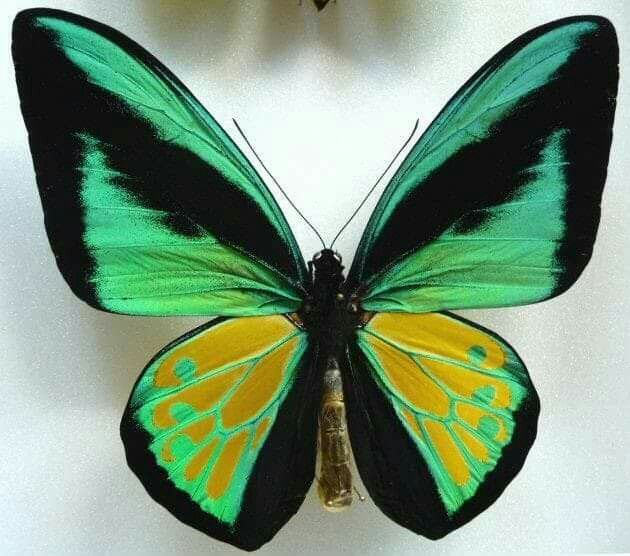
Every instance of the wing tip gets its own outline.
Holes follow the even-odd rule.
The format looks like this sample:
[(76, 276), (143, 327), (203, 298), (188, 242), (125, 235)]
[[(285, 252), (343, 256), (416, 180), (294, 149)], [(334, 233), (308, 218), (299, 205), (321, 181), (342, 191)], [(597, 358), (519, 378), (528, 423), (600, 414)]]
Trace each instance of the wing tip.
[(39, 18), (46, 17), (54, 17), (62, 20), (68, 16), (75, 16), (69, 12), (67, 12), (50, 8), (28, 8), (20, 11), (16, 13), (13, 23), (13, 34), (26, 28), (31, 28), (36, 26), (36, 22)]
[(44, 26), (38, 21), (42, 18), (48, 18), (74, 22), (86, 25), (90, 20), (82, 16), (67, 11), (50, 8), (37, 7), (22, 10), (17, 12), (14, 18), (12, 26), (12, 37), (13, 51), (15, 55), (16, 48), (22, 44), (30, 44), (30, 34), (35, 32), (37, 27)]
[(571, 16), (554, 20), (533, 29), (522, 37), (530, 35), (539, 36), (563, 27), (568, 27), (572, 25), (580, 25), (586, 23), (594, 24), (594, 28), (585, 34), (596, 37), (604, 42), (617, 45), (617, 35), (615, 27), (611, 20), (601, 15), (590, 14), (588, 15), (581, 15)]

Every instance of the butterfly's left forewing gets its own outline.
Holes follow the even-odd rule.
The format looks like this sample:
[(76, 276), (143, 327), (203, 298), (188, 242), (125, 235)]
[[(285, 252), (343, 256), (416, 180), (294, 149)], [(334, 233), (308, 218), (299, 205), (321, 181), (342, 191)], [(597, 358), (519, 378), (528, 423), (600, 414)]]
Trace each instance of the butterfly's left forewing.
[(178, 340), (158, 354), (143, 372), (133, 391), (121, 425), (121, 432), (130, 465), (153, 497), (181, 520), (217, 538), (246, 549), (256, 548), (271, 538), (299, 507), (312, 480), (315, 457), (315, 400), (312, 391), (307, 335), (283, 315), (215, 320)]
[(430, 538), (438, 538), (466, 522), (492, 503), (518, 471), (535, 436), (539, 405), (537, 396), (522, 362), (511, 348), (497, 336), (460, 318), (440, 313), (416, 314), (378, 313), (358, 332), (356, 345), (352, 346), (347, 365), (352, 378), (348, 386), (349, 429), (358, 466), (370, 495), (384, 512), (397, 522)]

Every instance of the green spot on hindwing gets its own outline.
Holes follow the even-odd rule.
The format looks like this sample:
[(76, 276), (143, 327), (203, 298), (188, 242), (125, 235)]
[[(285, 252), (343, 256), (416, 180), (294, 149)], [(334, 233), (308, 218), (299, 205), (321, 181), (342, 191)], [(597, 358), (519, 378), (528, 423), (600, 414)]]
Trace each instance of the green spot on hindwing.
[(483, 416), (479, 422), (479, 430), (484, 437), (491, 438), (495, 438), (499, 432), (500, 428), (499, 425), (495, 419), (489, 416)]
[(187, 436), (182, 434), (175, 437), (171, 444), (171, 451), (176, 461), (181, 461), (185, 459), (192, 451), (196, 449), (196, 445)]
[(172, 416), (177, 422), (182, 423), (186, 421), (195, 417), (197, 413), (190, 405), (181, 403), (176, 403), (171, 407), (170, 412)]
[(197, 370), (197, 366), (194, 360), (187, 358), (183, 358), (177, 362), (174, 369), (177, 377), (181, 379), (182, 382), (186, 382), (193, 377)]
[(487, 352), (482, 346), (476, 345), (469, 349), (467, 354), (469, 359), (471, 363), (475, 365), (482, 366), (484, 361), (487, 356)]
[(490, 406), (495, 398), (496, 392), (494, 386), (488, 385), (473, 391), (473, 398), (474, 400), (487, 405)]

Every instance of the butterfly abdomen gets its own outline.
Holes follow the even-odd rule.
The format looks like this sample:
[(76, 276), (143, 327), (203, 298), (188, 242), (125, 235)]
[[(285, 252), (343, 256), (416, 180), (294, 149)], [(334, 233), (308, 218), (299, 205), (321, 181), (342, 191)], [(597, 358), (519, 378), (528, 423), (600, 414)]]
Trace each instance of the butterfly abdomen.
[(352, 501), (352, 476), (350, 468), (350, 448), (346, 428), (345, 407), (341, 374), (336, 360), (332, 357), (328, 363), (328, 367), (324, 375), (324, 384), (319, 424), (320, 470), (318, 480), (318, 494), (324, 508), (329, 511), (336, 512), (341, 511), (349, 507)]

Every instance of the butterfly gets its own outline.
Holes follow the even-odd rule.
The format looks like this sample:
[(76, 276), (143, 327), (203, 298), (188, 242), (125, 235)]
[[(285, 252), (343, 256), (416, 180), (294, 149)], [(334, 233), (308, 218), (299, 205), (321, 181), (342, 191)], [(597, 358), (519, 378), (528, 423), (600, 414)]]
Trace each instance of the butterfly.
[[(59, 268), (75, 295), (99, 310), (131, 315), (205, 315), (218, 317), (169, 344), (150, 361), (135, 384), (120, 426), (128, 463), (151, 496), (182, 521), (215, 538), (252, 551), (271, 539), (298, 509), (317, 473), (318, 491), (327, 509), (340, 510), (352, 499), (351, 452), (371, 499), (392, 521), (434, 540), (465, 524), (493, 503), (521, 468), (536, 435), (539, 400), (523, 362), (512, 347), (496, 334), (447, 311), (532, 304), (567, 291), (583, 271), (593, 250), (610, 147), (618, 77), (618, 48), (612, 24), (599, 16), (572, 17), (549, 23), (524, 34), (495, 55), (456, 93), (393, 174), (368, 223), (347, 276), (340, 256), (328, 245), (306, 264), (285, 218), (258, 172), (229, 136), (175, 76), (144, 49), (115, 30), (85, 18), (56, 10), (34, 9), (17, 14), (12, 42), (16, 76), (49, 238)], [(316, 474), (318, 445), (322, 462)]]

